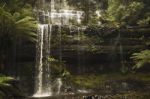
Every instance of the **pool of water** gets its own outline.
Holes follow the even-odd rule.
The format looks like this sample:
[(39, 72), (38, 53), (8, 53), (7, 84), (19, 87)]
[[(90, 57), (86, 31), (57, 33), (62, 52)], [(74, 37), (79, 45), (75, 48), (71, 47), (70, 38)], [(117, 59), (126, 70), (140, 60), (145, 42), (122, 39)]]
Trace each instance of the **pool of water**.
[[(65, 95), (53, 96), (47, 96), (43, 97), (45, 96), (41, 97), (29, 97), (29, 99), (83, 99), (83, 97), (92, 96), (97, 95), (93, 93), (94, 94), (90, 93), (92, 94), (87, 93), (89, 94), (75, 94), (69, 95), (65, 94), (67, 95), (63, 94)], [(100, 96), (100, 95), (99, 94), (99, 96)]]
[[(140, 92), (134, 91), (127, 91), (129, 92), (115, 93), (96, 93), (98, 94), (94, 93), (85, 93), (87, 94), (83, 93), (85, 94), (79, 93), (81, 94), (74, 94), (70, 95), (68, 94), (67, 96), (67, 94), (56, 96), (47, 96), (43, 97), (45, 96), (41, 97), (30, 97), (27, 99), (150, 99), (150, 93), (149, 91), (145, 92), (141, 92), (140, 90)], [(85, 97), (89, 97), (91, 96), (95, 97), (95, 96), (98, 98), (83, 98)]]

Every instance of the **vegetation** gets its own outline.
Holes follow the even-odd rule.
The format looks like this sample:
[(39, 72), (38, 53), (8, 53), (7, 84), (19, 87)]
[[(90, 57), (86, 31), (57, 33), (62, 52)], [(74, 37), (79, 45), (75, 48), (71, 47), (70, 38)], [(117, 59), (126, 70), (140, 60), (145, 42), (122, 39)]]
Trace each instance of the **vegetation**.
[(137, 69), (138, 69), (142, 67), (142, 66), (149, 65), (150, 63), (150, 50), (143, 50), (145, 51), (141, 51), (140, 53), (134, 53), (131, 58), (135, 61), (136, 65), (132, 68)]
[[(107, 74), (89, 74), (77, 75), (73, 75), (72, 77), (72, 81), (77, 87), (85, 89), (90, 89), (99, 90), (108, 89), (104, 87), (111, 86), (112, 90), (114, 87), (117, 91), (118, 90), (121, 84), (121, 83), (125, 82), (131, 84), (137, 82), (135, 83), (140, 83), (144, 85), (144, 84), (148, 84), (150, 81), (150, 77), (149, 79), (150, 74), (145, 74), (147, 75), (140, 73), (135, 73), (137, 74), (129, 73), (125, 75), (123, 75), (119, 73), (111, 73)], [(141, 87), (139, 86), (133, 86), (136, 87), (132, 89), (134, 90), (136, 88)]]
[(62, 77), (63, 76), (66, 71), (67, 73), (67, 70), (65, 68), (65, 63), (64, 62), (60, 62), (60, 61), (52, 57), (49, 57), (48, 60), (49, 64), (50, 62), (50, 67), (52, 71), (51, 72), (52, 78), (54, 79), (55, 78)]
[[(52, 53), (48, 59), (43, 58), (43, 61), (51, 63), (50, 64), (52, 79), (61, 77), (66, 86), (70, 84), (68, 83), (73, 83), (77, 88), (81, 88), (99, 90), (103, 89), (104, 90), (108, 88), (107, 92), (111, 86), (113, 91), (120, 88), (122, 84), (125, 85), (127, 84), (123, 82), (133, 82), (139, 85), (143, 85), (145, 86), (150, 83), (149, 74), (146, 73), (146, 69), (150, 70), (149, 66), (150, 64), (150, 11), (150, 0), (66, 0), (71, 7), (71, 9), (80, 10), (84, 12), (84, 17), (81, 23), (81, 25), (77, 25), (78, 30), (73, 26), (69, 27), (65, 26), (52, 26), (51, 40), (48, 38), (51, 42), (50, 48)], [(43, 6), (41, 0), (0, 0), (0, 73), (7, 74), (8, 76), (9, 72), (15, 71), (13, 72), (21, 71), (23, 76), (30, 76), (29, 78), (32, 79), (35, 77), (29, 75), (36, 73), (34, 65), (35, 60), (35, 47), (37, 39), (37, 33), (38, 23), (37, 14), (34, 8), (39, 8)], [(9, 82), (16, 80), (13, 77), (0, 76), (0, 98), (9, 99), (8, 95), (16, 95), (23, 96), (18, 91), (18, 89)], [(132, 91), (134, 92), (130, 94), (129, 93), (116, 96), (113, 97), (116, 99), (121, 99), (121, 96), (127, 97), (140, 93)], [(143, 71), (143, 74), (140, 73), (134, 74), (131, 73), (133, 69), (139, 69)], [(49, 4), (46, 4), (41, 10), (51, 8)], [(29, 53), (21, 53), (25, 50), (27, 50), (34, 53), (28, 56)], [(82, 68), (84, 72), (80, 74), (76, 73)], [(62, 59), (58, 60), (59, 54), (63, 54), (61, 56)], [(119, 73), (120, 71), (127, 73), (123, 75)], [(40, 10), (38, 14), (43, 14)], [(46, 23), (50, 22), (46, 18)], [(76, 24), (74, 20), (69, 19)], [(68, 66), (71, 69), (68, 72)], [(92, 73), (96, 71), (97, 75)], [(44, 49), (43, 48), (43, 52), (48, 50)], [(48, 2), (52, 0), (44, 0)], [(19, 48), (20, 44), (23, 48)], [(23, 56), (20, 59), (21, 54)], [(29, 81), (33, 83), (35, 81)], [(147, 93), (145, 97), (148, 97)], [(88, 74), (83, 74), (86, 72)], [(20, 52), (17, 50), (21, 50)], [(46, 52), (45, 54), (50, 52)], [(86, 65), (90, 65), (89, 67)]]
[(13, 82), (17, 81), (13, 78), (11, 77), (2, 76), (1, 74), (0, 79), (0, 98), (2, 99), (17, 98), (23, 98), (24, 96), (22, 92), (18, 87), (13, 84)]
[[(33, 9), (29, 3), (18, 0), (14, 0), (8, 1), (1, 0), (0, 3), (0, 57), (0, 63), (2, 66), (6, 64), (5, 62), (11, 62), (9, 61), (8, 61), (10, 56), (13, 57), (14, 57), (16, 47), (19, 42), (24, 40), (28, 40), (33, 42), (34, 41), (35, 43), (36, 39), (37, 23), (37, 22), (34, 17), (33, 10)], [(12, 55), (14, 56), (11, 56)]]
[[(19, 47), (17, 46), (23, 42), (32, 42), (32, 43), (36, 42), (36, 38), (37, 38), (36, 34), (37, 30), (37, 22), (34, 15), (32, 5), (34, 0), (28, 0), (30, 1), (24, 0), (0, 0), (0, 73), (8, 74), (9, 73), (4, 71), (9, 71), (11, 67), (11, 72), (13, 66), (17, 64), (13, 63), (16, 62), (16, 53), (17, 55), (16, 49)], [(15, 86), (11, 84), (13, 83), (11, 82), (15, 81), (14, 79), (10, 77), (0, 76), (0, 98), (3, 99), (8, 99), (17, 97), (21, 99), (21, 97), (24, 97), (20, 90)]]
[(138, 17), (141, 13), (143, 9), (144, 5), (142, 2), (126, 2), (119, 0), (112, 0), (112, 1), (110, 0), (108, 3), (108, 8), (106, 12), (106, 19), (110, 24), (110, 26), (117, 27), (125, 27), (129, 25), (136, 25), (136, 23), (138, 19)]
[(12, 80), (14, 79), (11, 77), (1, 76), (0, 79), (0, 84), (3, 85), (1, 84), (7, 85), (7, 81), (8, 82)]
[[(91, 37), (96, 34), (97, 37), (96, 40), (100, 39), (104, 41), (98, 44), (100, 45), (107, 41), (104, 40), (109, 40), (104, 35), (111, 32), (113, 36), (114, 32), (118, 32), (122, 34), (120, 35), (126, 35), (122, 33), (125, 31), (123, 30), (127, 30), (127, 34), (131, 32), (127, 29), (133, 28), (133, 31), (135, 35), (139, 33), (137, 32), (141, 32), (143, 33), (140, 38), (137, 38), (138, 39), (139, 39), (146, 36), (144, 34), (147, 29), (150, 25), (150, 21), (149, 19), (150, 15), (149, 11), (150, 9), (148, 5), (150, 4), (150, 1), (146, 0), (105, 0), (105, 3), (104, 0), (99, 1), (97, 0), (90, 1), (85, 3), (84, 0), (78, 1), (77, 2), (78, 3), (74, 3), (72, 2), (76, 2), (76, 1), (69, 0), (69, 4), (75, 7), (77, 7), (85, 12), (85, 17), (87, 18), (88, 22), (85, 23), (88, 24), (89, 27), (86, 32), (90, 32), (88, 33), (92, 35), (88, 36)], [(145, 64), (150, 62), (148, 62), (150, 59), (145, 57), (149, 57), (148, 51), (143, 51), (140, 53), (134, 53), (139, 49), (134, 49), (133, 53), (132, 51), (133, 57), (132, 57), (136, 64), (134, 67), (135, 68), (139, 68), (143, 66)], [(149, 46), (148, 43), (150, 40), (148, 35), (147, 37), (142, 39), (143, 45), (147, 45), (145, 46), (143, 46), (142, 49), (149, 50), (147, 46)], [(102, 52), (103, 48), (99, 49), (96, 49), (100, 52)], [(137, 37), (135, 36), (130, 38), (133, 40)], [(98, 11), (100, 15), (95, 15), (98, 14), (94, 11)], [(140, 31), (140, 28), (144, 29), (142, 30), (144, 31)], [(149, 29), (146, 33), (150, 33)], [(121, 37), (121, 39), (125, 39), (125, 37)], [(137, 29), (135, 27), (139, 28), (139, 30), (135, 30)], [(122, 43), (120, 40), (120, 44), (122, 45)], [(96, 44), (92, 44), (93, 46)], [(126, 57), (130, 57), (129, 55)], [(124, 61), (128, 61), (130, 60), (126, 60)], [(146, 42), (144, 41), (145, 39), (146, 41)], [(106, 45), (105, 43), (103, 44), (105, 45)], [(99, 4), (101, 5), (96, 5)]]

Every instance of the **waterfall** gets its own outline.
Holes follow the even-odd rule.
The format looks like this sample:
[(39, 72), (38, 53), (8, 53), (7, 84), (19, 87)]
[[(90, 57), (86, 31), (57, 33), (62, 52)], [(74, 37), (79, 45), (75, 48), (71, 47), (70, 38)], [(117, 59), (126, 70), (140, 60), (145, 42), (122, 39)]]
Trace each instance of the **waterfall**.
[(61, 31), (62, 28), (60, 24), (59, 27), (59, 58), (60, 64), (61, 66), (62, 58), (62, 29)]
[(69, 29), (70, 36), (72, 36), (72, 24), (71, 26), (70, 24)]
[(44, 68), (43, 66), (44, 70), (44, 74), (43, 72), (44, 75), (42, 76), (46, 77), (44, 79), (44, 83), (43, 81), (44, 87), (43, 85), (45, 93), (50, 94), (51, 94), (51, 90), (50, 89), (51, 85), (49, 84), (51, 84), (50, 79), (50, 64), (48, 60), (48, 59), (50, 55), (50, 47), (51, 43), (50, 45), (51, 34), (50, 27), (47, 23), (47, 25), (45, 25), (44, 38), (44, 53), (43, 51), (44, 59), (43, 61), (44, 65), (43, 63)]
[(81, 16), (82, 12), (78, 11), (77, 12), (77, 21), (79, 25), (81, 22)]
[(62, 85), (63, 85), (62, 80), (61, 78), (57, 78), (57, 85), (58, 87), (57, 92), (58, 96), (60, 94)]
[(67, 2), (66, 0), (63, 0), (63, 7), (66, 8), (68, 7)]
[(120, 43), (119, 47), (120, 53), (119, 51), (120, 55), (120, 59), (121, 67), (121, 72), (124, 73), (127, 71), (127, 66), (126, 68), (124, 62), (124, 58), (123, 47), (121, 41), (121, 35), (119, 31)]
[(37, 75), (35, 85), (35, 92), (34, 96), (36, 97), (48, 95), (51, 95), (51, 91), (50, 88), (51, 87), (50, 83), (51, 85), (50, 80), (50, 68), (49, 64), (50, 65), (48, 61), (48, 59), (50, 52), (50, 47), (51, 31), (51, 26), (50, 26), (47, 24), (39, 24), (38, 38), (37, 47), (37, 54), (36, 65), (38, 66), (37, 71)]
[(81, 45), (80, 47), (81, 36), (80, 31), (80, 27), (78, 27), (77, 30), (78, 34), (77, 32), (77, 41), (78, 39), (77, 48), (77, 55), (78, 67), (78, 71), (80, 75), (81, 72), (81, 47), (80, 49)]
[[(51, 55), (51, 37), (52, 33), (53, 25), (57, 25), (59, 28), (59, 61), (62, 62), (62, 25), (69, 25), (71, 24), (70, 19), (72, 20), (76, 20), (77, 23), (80, 24), (83, 12), (82, 11), (78, 11), (70, 10), (67, 4), (67, 0), (63, 0), (62, 5), (60, 4), (60, 0), (40, 0), (39, 3), (40, 4), (39, 7), (42, 7), (36, 10), (39, 16), (39, 23), (38, 40), (37, 44), (36, 61), (36, 68), (35, 87), (35, 94), (32, 96), (36, 97), (51, 96), (53, 93), (51, 87), (52, 89), (51, 74), (51, 65), (49, 61), (48, 60)], [(59, 87), (58, 93), (60, 93), (60, 89), (62, 85), (62, 83), (61, 79), (62, 78), (58, 79)], [(58, 7), (60, 8), (57, 8)]]
[(39, 39), (38, 37), (38, 41), (37, 45), (38, 43), (37, 48), (38, 52), (37, 50), (37, 57), (39, 54), (39, 58), (37, 58), (37, 64), (39, 65), (38, 70), (38, 79), (37, 77), (38, 81), (35, 83), (38, 83), (37, 88), (38, 88), (37, 91), (38, 94), (41, 94), (42, 90), (42, 85), (43, 85), (42, 81), (43, 77), (42, 78), (43, 72), (43, 67), (42, 69), (43, 64), (43, 60), (42, 62), (43, 56), (43, 37), (44, 29), (44, 25), (39, 25), (39, 30), (38, 35)]
[(54, 0), (51, 0), (51, 10), (52, 12), (55, 8), (55, 4)]
[[(127, 68), (125, 67), (124, 62), (124, 57), (123, 53), (124, 55), (123, 51), (123, 47), (121, 41), (121, 36), (120, 31), (117, 36), (114, 40), (115, 41), (112, 45), (114, 46), (111, 48), (110, 58), (111, 58), (110, 66), (112, 70), (114, 67), (112, 64), (115, 64), (113, 63), (117, 60), (115, 59), (117, 56), (117, 52), (120, 56), (119, 55), (119, 60), (121, 68), (122, 69), (120, 69), (122, 73), (125, 73)], [(113, 42), (113, 40), (110, 41)]]
[(114, 65), (116, 60), (117, 54), (117, 50), (118, 46), (120, 43), (120, 32), (115, 38), (110, 40), (110, 45), (114, 45), (110, 48), (109, 60), (110, 58), (110, 64), (109, 64), (111, 69), (113, 70), (114, 68), (113, 63)]
[(86, 71), (85, 66), (85, 52), (84, 54), (85, 47), (84, 43), (85, 44), (83, 41), (84, 37), (83, 36), (83, 30), (86, 28), (82, 27), (78, 27), (77, 32), (78, 32), (77, 35), (77, 41), (78, 39), (77, 48), (77, 53), (78, 67), (78, 72), (79, 74)]
[[(51, 42), (52, 30), (52, 25), (49, 25), (49, 37), (48, 35), (49, 39), (49, 45), (48, 43), (49, 47), (48, 45), (49, 49), (49, 57), (51, 54)], [(48, 87), (47, 85), (48, 91), (49, 93), (50, 91), (52, 95), (51, 88), (51, 84), (50, 86), (51, 82), (50, 79), (48, 82)], [(50, 70), (50, 63), (49, 61), (48, 68), (48, 75), (47, 73), (49, 80), (50, 78), (51, 80), (50, 72), (51, 68)]]

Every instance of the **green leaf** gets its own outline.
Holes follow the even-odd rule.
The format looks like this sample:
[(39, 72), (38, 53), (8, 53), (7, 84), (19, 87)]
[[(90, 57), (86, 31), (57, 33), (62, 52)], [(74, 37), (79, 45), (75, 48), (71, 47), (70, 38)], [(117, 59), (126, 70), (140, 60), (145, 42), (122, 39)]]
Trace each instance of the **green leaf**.
[(138, 69), (142, 67), (146, 64), (150, 64), (150, 50), (146, 50), (142, 51), (140, 53), (136, 53), (132, 54), (131, 60), (132, 58), (136, 64), (135, 65), (133, 68), (136, 69)]

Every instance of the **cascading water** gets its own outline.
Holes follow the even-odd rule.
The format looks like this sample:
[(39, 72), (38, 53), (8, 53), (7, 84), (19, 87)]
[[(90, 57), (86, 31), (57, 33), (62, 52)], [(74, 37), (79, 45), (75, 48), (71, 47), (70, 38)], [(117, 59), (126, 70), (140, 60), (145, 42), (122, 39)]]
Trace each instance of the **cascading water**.
[(39, 29), (40, 29), (38, 33), (39, 33), (38, 38), (39, 36), (38, 41), (39, 46), (38, 44), (39, 50), (39, 52), (36, 52), (40, 55), (38, 59), (40, 60), (37, 60), (37, 64), (39, 62), (38, 66), (39, 64), (38, 71), (39, 69), (38, 73), (39, 71), (38, 78), (38, 86), (37, 93), (41, 93), (42, 91), (42, 80), (43, 76), (42, 78), (43, 72), (43, 67), (42, 69), (43, 63), (42, 58), (43, 60), (43, 53), (42, 55), (43, 51), (43, 37), (44, 29), (44, 25), (39, 25)]
[[(62, 35), (61, 28), (62, 30), (62, 25), (71, 25), (70, 19), (71, 20), (75, 20), (77, 23), (78, 24), (81, 22), (82, 14), (84, 12), (80, 11), (70, 10), (68, 9), (66, 0), (62, 0), (62, 3), (61, 5), (60, 3), (61, 0), (49, 0), (51, 1), (45, 0), (40, 0), (42, 7), (37, 10), (36, 10), (39, 16), (39, 22), (40, 20), (38, 36), (37, 48), (37, 52), (36, 63), (37, 69), (35, 85), (35, 94), (32, 96), (37, 97), (41, 97), (50, 96), (53, 94), (51, 88), (52, 83), (51, 82), (51, 65), (49, 61), (48, 60), (51, 54), (51, 41), (52, 29), (53, 25), (58, 25), (59, 27), (59, 43), (60, 41), (59, 48), (59, 57), (60, 63), (62, 60), (62, 48), (61, 44), (62, 40)], [(58, 81), (58, 93), (60, 93), (60, 89), (62, 85), (62, 82), (60, 77), (57, 81)], [(58, 5), (59, 3), (60, 5)], [(40, 5), (39, 7), (41, 7)], [(58, 7), (60, 8), (57, 8)]]
[(78, 65), (78, 73), (80, 74), (82, 69), (81, 68), (81, 50), (80, 46), (81, 36), (80, 31), (80, 27), (78, 27), (77, 32), (78, 32), (77, 37), (78, 41), (77, 48), (77, 53)]
[(51, 95), (51, 91), (50, 86), (51, 88), (50, 81), (50, 68), (49, 64), (48, 59), (50, 52), (50, 47), (51, 31), (51, 26), (50, 26), (47, 24), (40, 24), (39, 27), (38, 37), (37, 50), (37, 56), (36, 65), (38, 66), (37, 71), (37, 75), (35, 85), (35, 92), (34, 97), (38, 97)]
[(110, 50), (109, 59), (110, 57), (110, 67), (113, 71), (114, 66), (112, 65), (115, 64), (115, 60), (117, 56), (117, 50), (118, 46), (120, 43), (120, 33), (115, 37), (117, 38), (111, 39), (110, 43), (112, 44), (110, 45), (113, 45)]
[[(113, 69), (113, 65), (111, 65), (116, 63), (114, 63), (115, 61), (116, 56), (117, 58), (117, 52), (120, 56), (118, 57), (120, 58), (119, 62), (120, 60), (121, 69), (120, 69), (122, 73), (125, 73), (127, 68), (125, 67), (124, 62), (124, 58), (123, 53), (124, 55), (123, 51), (123, 47), (121, 43), (121, 36), (120, 31), (117, 36), (114, 40), (115, 40), (115, 43), (112, 44), (114, 45), (111, 49), (110, 57), (111, 59), (110, 65), (111, 69)], [(113, 40), (110, 41), (113, 42)]]
[(78, 70), (77, 70), (79, 74), (85, 72), (86, 71), (85, 66), (85, 52), (84, 54), (85, 46), (84, 40), (83, 29), (84, 31), (86, 27), (78, 27), (77, 32), (78, 32), (77, 34), (77, 38), (78, 42), (77, 45), (77, 57), (78, 61), (77, 59), (78, 63)]
[[(125, 66), (124, 61), (124, 52), (123, 54), (124, 50), (123, 52), (123, 47), (120, 40), (119, 51), (120, 49), (120, 58), (121, 68), (121, 72), (124, 73), (128, 70), (127, 69)], [(119, 37), (121, 41), (121, 35), (119, 31)]]
[(62, 80), (63, 79), (59, 78), (57, 80), (58, 89), (57, 87), (57, 94), (59, 95), (60, 94), (62, 85), (63, 85)]
[[(62, 28), (61, 25), (59, 26), (59, 61), (60, 61), (60, 63), (62, 62), (62, 32), (61, 31), (62, 31)], [(61, 64), (60, 64), (61, 65)]]

